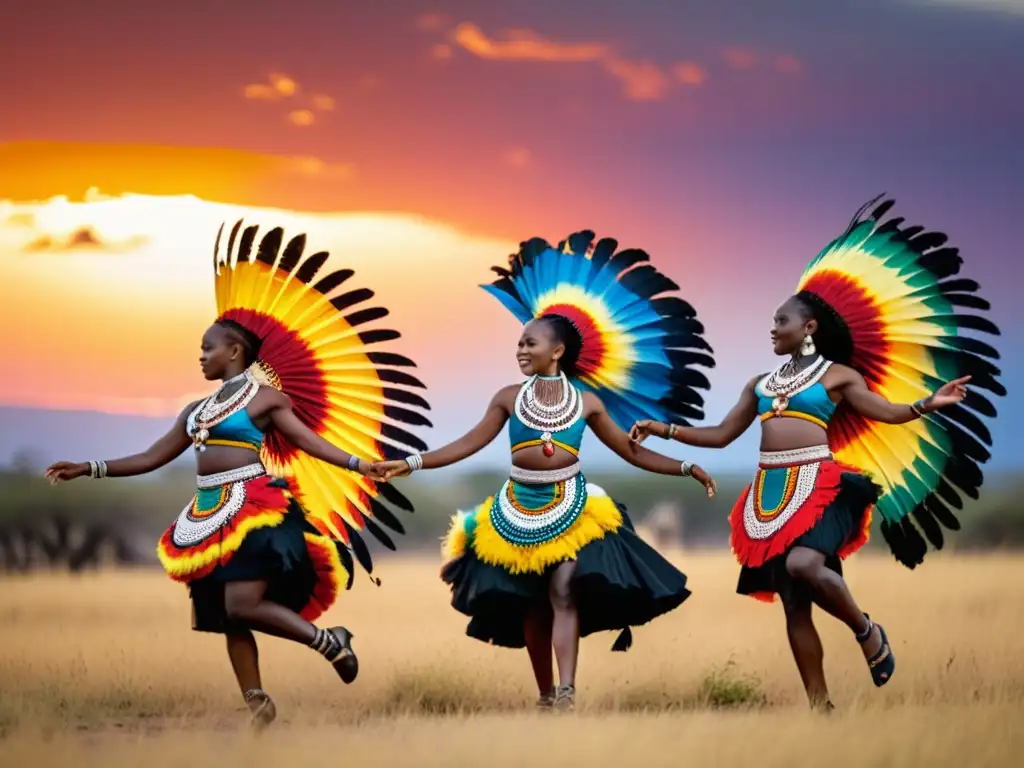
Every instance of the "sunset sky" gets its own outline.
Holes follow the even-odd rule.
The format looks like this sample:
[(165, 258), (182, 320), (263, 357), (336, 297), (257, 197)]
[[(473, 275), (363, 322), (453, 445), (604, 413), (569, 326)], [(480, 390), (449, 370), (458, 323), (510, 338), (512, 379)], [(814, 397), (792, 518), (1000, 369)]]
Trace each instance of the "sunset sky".
[[(1024, 219), (1024, 99), (1024, 0), (829, 0), (683, 2), (582, 0), (504, 2), (240, 3), (43, 0), (0, 12), (0, 65), (5, 73), (0, 123), (0, 306), (8, 341), (0, 387), (0, 462), (22, 445), (52, 453), (89, 444), (77, 411), (102, 411), (137, 419), (108, 450), (136, 451), (160, 433), (149, 418), (172, 415), (182, 399), (205, 391), (196, 363), (199, 337), (214, 314), (209, 254), (220, 221), (240, 217), (305, 233), (393, 311), (388, 323), (405, 335), (398, 348), (418, 360), (434, 409), (427, 441), (436, 446), (473, 426), (494, 389), (517, 378), (513, 355), (519, 327), (512, 316), (478, 287), (520, 240), (537, 234), (554, 241), (584, 227), (647, 251), (697, 308), (717, 357), (707, 411), (715, 422), (731, 406), (745, 378), (776, 364), (767, 341), (771, 313), (793, 289), (805, 262), (842, 229), (860, 204), (884, 191), (897, 199), (895, 214), (947, 234), (965, 257), (964, 276), (978, 280), (1005, 335), (997, 341), (1009, 396), (999, 403), (994, 464), (1020, 465), (1009, 436), (1024, 414), (1017, 392), (1024, 381), (1019, 223)], [(750, 464), (754, 431), (721, 456), (667, 447), (710, 466)], [(67, 411), (69, 434), (53, 434), (16, 410)], [(504, 437), (480, 460), (507, 465)]]

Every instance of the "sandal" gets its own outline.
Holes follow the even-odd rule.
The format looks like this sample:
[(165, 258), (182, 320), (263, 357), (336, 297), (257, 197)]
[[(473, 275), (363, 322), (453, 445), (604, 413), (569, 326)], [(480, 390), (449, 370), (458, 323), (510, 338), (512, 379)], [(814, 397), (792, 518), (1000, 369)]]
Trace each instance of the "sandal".
[[(255, 733), (260, 733), (268, 727), (276, 718), (276, 708), (271, 698), (263, 691), (259, 689), (254, 689), (245, 692), (244, 699), (251, 712), (250, 726)], [(253, 703), (257, 701), (259, 702), (254, 708)]]
[(556, 692), (554, 688), (551, 691), (541, 694), (534, 705), (539, 709), (552, 709), (556, 698)]
[(862, 633), (856, 635), (858, 642), (862, 644), (867, 640), (873, 627), (878, 626), (881, 644), (877, 652), (867, 660), (872, 679), (876, 687), (880, 687), (886, 684), (891, 678), (895, 669), (895, 658), (888, 640), (886, 632), (882, 626), (871, 621), (869, 615), (865, 613), (865, 618), (868, 622), (868, 628)]
[(555, 696), (552, 708), (556, 710), (569, 711), (574, 710), (575, 706), (575, 687), (571, 684), (566, 685), (559, 685), (555, 692)]
[(332, 665), (343, 682), (350, 684), (356, 679), (358, 672), (358, 660), (351, 646), (351, 642), (354, 635), (344, 627), (338, 626), (325, 630), (317, 628), (315, 638), (309, 646), (325, 657)]

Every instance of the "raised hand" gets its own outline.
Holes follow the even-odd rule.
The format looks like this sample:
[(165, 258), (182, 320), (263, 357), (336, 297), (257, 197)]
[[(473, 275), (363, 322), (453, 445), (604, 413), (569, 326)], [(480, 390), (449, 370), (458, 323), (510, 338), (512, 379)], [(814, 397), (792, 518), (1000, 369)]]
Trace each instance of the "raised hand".
[(690, 475), (704, 486), (707, 492), (708, 498), (714, 498), (717, 491), (717, 485), (713, 478), (709, 475), (703, 469), (697, 465), (693, 465), (691, 469)]
[(965, 376), (946, 383), (941, 387), (925, 401), (925, 406), (928, 411), (937, 410), (960, 402), (965, 398), (967, 391), (965, 384), (971, 379), (971, 376)]
[(52, 485), (82, 477), (90, 474), (90, 469), (88, 463), (75, 463), (62, 461), (52, 464), (45, 472), (45, 477)]
[(641, 443), (650, 435), (660, 436), (666, 432), (668, 428), (660, 422), (644, 419), (634, 423), (629, 432), (629, 436), (632, 441), (637, 443)]

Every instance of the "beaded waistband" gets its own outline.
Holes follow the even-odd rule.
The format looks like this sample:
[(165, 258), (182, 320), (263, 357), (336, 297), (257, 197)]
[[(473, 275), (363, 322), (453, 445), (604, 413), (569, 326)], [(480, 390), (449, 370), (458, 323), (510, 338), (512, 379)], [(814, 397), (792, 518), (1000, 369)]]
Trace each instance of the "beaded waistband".
[(760, 452), (759, 457), (759, 465), (763, 468), (791, 466), (832, 459), (831, 448), (827, 444), (782, 451)]
[(197, 489), (209, 489), (236, 482), (242, 482), (258, 478), (266, 474), (266, 467), (260, 462), (247, 465), (215, 474), (197, 476)]
[(567, 467), (550, 470), (531, 470), (518, 467), (513, 465), (510, 471), (510, 479), (518, 483), (537, 485), (561, 482), (571, 479), (580, 473), (580, 465), (578, 461)]

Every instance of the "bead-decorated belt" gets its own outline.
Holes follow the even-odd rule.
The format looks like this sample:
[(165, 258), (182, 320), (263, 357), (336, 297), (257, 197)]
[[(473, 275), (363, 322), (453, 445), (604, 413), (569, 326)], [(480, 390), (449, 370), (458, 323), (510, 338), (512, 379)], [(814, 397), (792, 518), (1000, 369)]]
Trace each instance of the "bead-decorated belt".
[(571, 479), (580, 473), (580, 465), (578, 461), (567, 467), (550, 470), (531, 470), (518, 467), (513, 465), (510, 471), (510, 479), (519, 483), (531, 485), (538, 485), (562, 482)]
[(210, 475), (197, 475), (197, 488), (202, 490), (214, 488), (231, 483), (248, 481), (266, 475), (266, 469), (260, 461), (245, 466)]
[(759, 455), (759, 466), (765, 469), (777, 467), (797, 466), (808, 463), (829, 460), (833, 457), (830, 448), (827, 444), (782, 451), (761, 451)]

